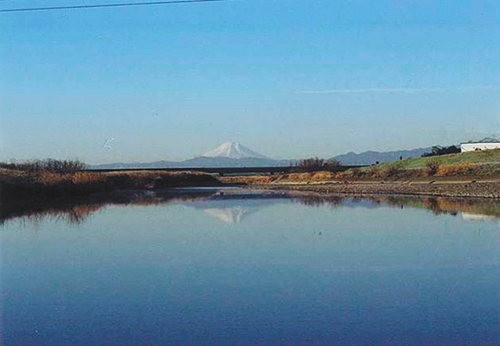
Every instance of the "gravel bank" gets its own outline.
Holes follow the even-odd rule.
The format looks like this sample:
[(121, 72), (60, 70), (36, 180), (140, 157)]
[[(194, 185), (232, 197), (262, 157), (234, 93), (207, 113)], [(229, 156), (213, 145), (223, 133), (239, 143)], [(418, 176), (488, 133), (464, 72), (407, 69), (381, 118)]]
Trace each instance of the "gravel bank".
[(280, 184), (252, 185), (249, 187), (262, 189), (300, 191), (308, 191), (326, 194), (343, 194), (360, 196), (367, 195), (408, 195), (431, 196), (456, 197), (500, 198), (500, 182), (428, 182), (424, 183), (420, 182), (372, 182), (368, 183), (362, 182), (349, 182), (347, 183), (304, 184)]

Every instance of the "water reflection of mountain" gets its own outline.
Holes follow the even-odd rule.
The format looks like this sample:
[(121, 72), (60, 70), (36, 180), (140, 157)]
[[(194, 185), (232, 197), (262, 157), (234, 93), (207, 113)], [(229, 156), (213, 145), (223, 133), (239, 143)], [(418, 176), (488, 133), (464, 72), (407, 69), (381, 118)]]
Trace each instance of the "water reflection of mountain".
[(8, 220), (19, 219), (36, 221), (45, 218), (54, 218), (72, 223), (82, 223), (92, 214), (110, 205), (140, 206), (155, 205), (161, 205), (169, 203), (181, 203), (201, 211), (208, 216), (217, 218), (226, 223), (240, 223), (260, 210), (267, 208), (277, 203), (287, 202), (298, 203), (309, 207), (348, 208), (361, 208), (370, 209), (384, 207), (399, 208), (417, 208), (429, 210), (435, 214), (460, 215), (465, 221), (490, 221), (500, 219), (500, 201), (492, 199), (474, 199), (439, 197), (395, 196), (372, 196), (364, 198), (357, 198), (342, 196), (326, 196), (315, 193), (296, 192), (254, 191), (237, 189), (229, 190), (199, 189), (177, 189), (173, 190), (149, 191), (124, 191), (92, 196), (79, 199), (64, 199), (39, 201), (29, 200), (0, 204), (0, 225)]
[(282, 194), (262, 195), (251, 194), (253, 195), (239, 194), (235, 194), (231, 195), (216, 195), (201, 201), (186, 202), (186, 204), (204, 212), (207, 216), (215, 217), (224, 222), (230, 224), (240, 223), (241, 222), (250, 215), (262, 209), (283, 201), (283, 200), (289, 197)]
[(231, 224), (240, 223), (243, 219), (247, 217), (251, 214), (256, 211), (251, 209), (239, 207), (233, 208), (204, 208), (203, 210), (206, 215), (211, 216), (217, 218), (225, 223)]

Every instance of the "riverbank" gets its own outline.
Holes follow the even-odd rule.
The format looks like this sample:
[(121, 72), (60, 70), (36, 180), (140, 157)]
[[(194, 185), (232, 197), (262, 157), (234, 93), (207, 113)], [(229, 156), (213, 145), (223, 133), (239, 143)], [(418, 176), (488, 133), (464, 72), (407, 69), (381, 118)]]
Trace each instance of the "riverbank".
[(64, 174), (60, 174), (43, 171), (29, 172), (16, 170), (0, 169), (0, 204), (20, 199), (34, 198), (43, 200), (48, 199), (88, 196), (94, 194), (125, 190), (155, 190), (182, 187), (196, 187), (221, 186), (222, 184), (214, 175), (196, 172), (135, 172), (137, 171), (107, 173), (79, 172)]
[(255, 189), (314, 192), (326, 195), (345, 195), (360, 196), (383, 195), (404, 195), (427, 196), (460, 197), (500, 198), (500, 178), (471, 176), (417, 178), (410, 180), (350, 179), (336, 179), (335, 174), (328, 172), (299, 173), (282, 175), (264, 175), (221, 177), (199, 172), (177, 172), (139, 171), (100, 173), (94, 172), (79, 172), (64, 174), (45, 172), (29, 172), (14, 170), (0, 169), (0, 204), (12, 203), (19, 199), (25, 203), (27, 199), (48, 200), (90, 196), (96, 194), (118, 191), (150, 191), (181, 187), (212, 187), (240, 185)]
[(466, 180), (442, 181), (429, 180), (431, 181), (356, 181), (313, 183), (284, 183), (258, 184), (246, 185), (253, 189), (314, 192), (326, 195), (345, 195), (360, 196), (383, 195), (404, 195), (425, 196), (448, 197), (500, 198), (500, 181), (493, 180), (483, 181)]

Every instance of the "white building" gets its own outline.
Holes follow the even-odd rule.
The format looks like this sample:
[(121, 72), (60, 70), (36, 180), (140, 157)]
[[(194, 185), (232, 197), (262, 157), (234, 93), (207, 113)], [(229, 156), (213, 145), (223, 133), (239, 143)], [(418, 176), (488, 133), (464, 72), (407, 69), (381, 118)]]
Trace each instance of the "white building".
[(467, 152), (478, 151), (496, 149), (500, 149), (500, 141), (495, 139), (490, 138), (486, 138), (482, 140), (477, 142), (469, 142), (461, 143), (461, 152)]

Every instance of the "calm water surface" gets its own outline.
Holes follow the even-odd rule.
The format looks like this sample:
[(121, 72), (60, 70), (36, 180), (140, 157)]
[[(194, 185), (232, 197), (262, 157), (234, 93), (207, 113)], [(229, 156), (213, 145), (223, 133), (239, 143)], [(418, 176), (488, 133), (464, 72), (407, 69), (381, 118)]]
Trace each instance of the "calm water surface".
[(29, 212), (5, 211), (0, 229), (1, 269), (2, 337), (4, 345), (293, 345), (500, 345), (500, 227), (497, 202), (382, 197), (363, 200), (251, 193), (234, 191), (221, 195), (214, 192), (191, 198), (187, 195), (172, 199), (149, 197), (123, 203), (82, 204)]

